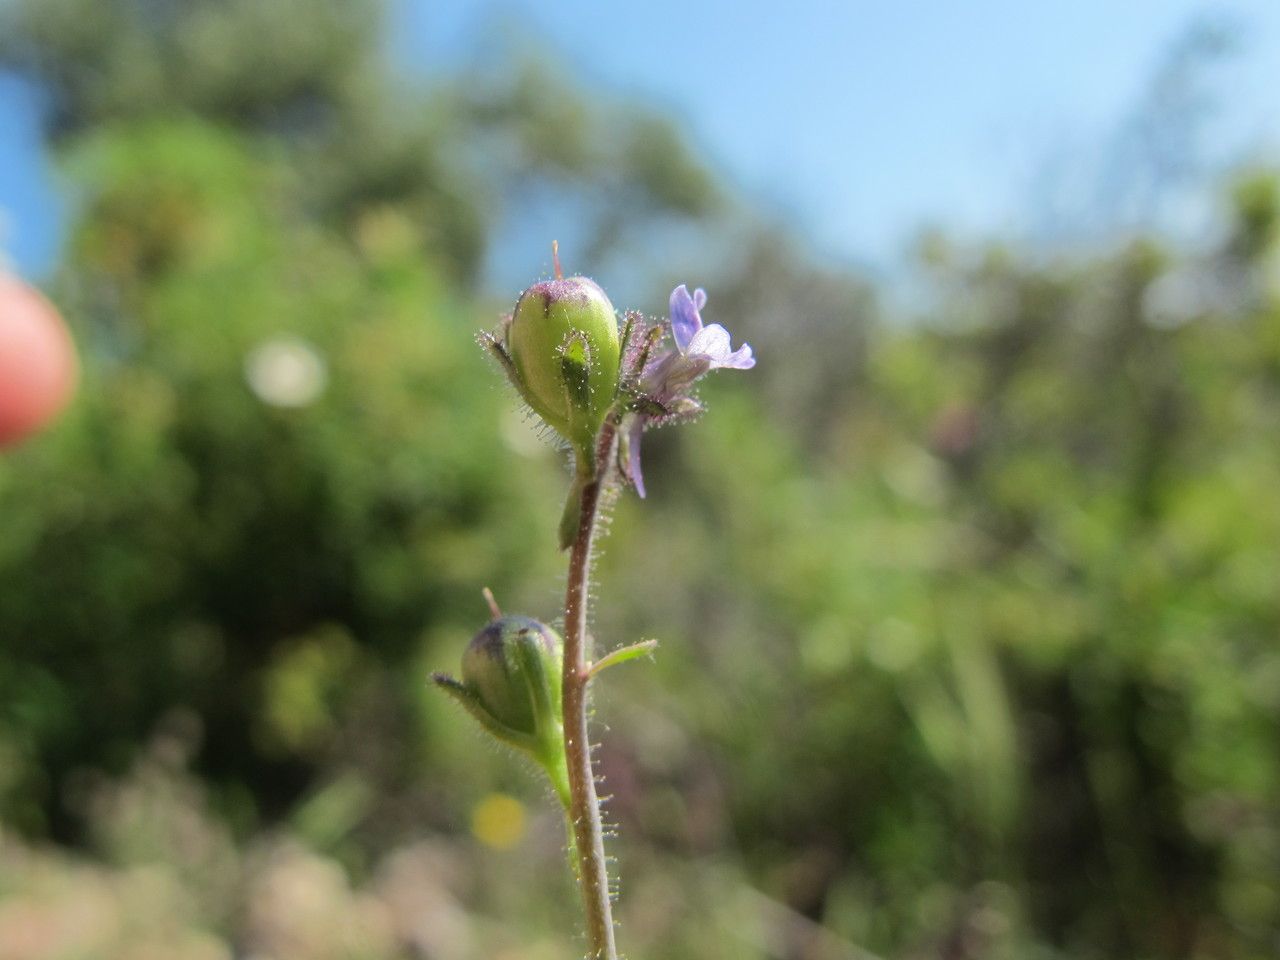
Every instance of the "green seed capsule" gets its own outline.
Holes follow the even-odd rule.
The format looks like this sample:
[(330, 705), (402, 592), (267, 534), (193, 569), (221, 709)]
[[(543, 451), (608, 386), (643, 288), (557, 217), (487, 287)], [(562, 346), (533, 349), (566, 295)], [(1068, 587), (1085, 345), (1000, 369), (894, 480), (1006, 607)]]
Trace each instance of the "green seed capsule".
[(535, 283), (519, 297), (507, 335), (507, 349), (514, 365), (521, 393), (532, 409), (579, 450), (590, 456), (590, 446), (615, 396), (619, 377), (619, 332), (614, 308), (602, 289), (584, 276)]
[(477, 703), (498, 725), (517, 734), (539, 741), (561, 729), (561, 679), (562, 643), (555, 631), (536, 620), (519, 616), (506, 616), (489, 622), (473, 639), (462, 657), (462, 681)]
[(463, 655), (461, 681), (439, 672), (431, 677), (437, 686), (456, 700), (494, 737), (527, 753), (544, 769), (563, 804), (569, 805), (569, 792), (563, 738), (562, 676), (563, 644), (557, 632), (532, 618), (496, 614), (494, 618), (474, 637)]

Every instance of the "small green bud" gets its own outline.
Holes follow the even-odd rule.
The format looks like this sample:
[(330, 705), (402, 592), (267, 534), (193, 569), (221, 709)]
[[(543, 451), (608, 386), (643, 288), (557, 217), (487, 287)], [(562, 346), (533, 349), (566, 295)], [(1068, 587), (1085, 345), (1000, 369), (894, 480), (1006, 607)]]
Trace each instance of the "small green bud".
[(473, 638), (462, 657), (462, 682), (443, 674), (435, 674), (432, 680), (470, 712), (492, 736), (528, 753), (544, 768), (562, 802), (568, 804), (567, 770), (563, 742), (562, 676), (563, 644), (555, 630), (533, 619), (520, 616), (501, 616), (494, 605), (495, 617)]
[(560, 637), (546, 625), (527, 617), (507, 616), (492, 621), (475, 635), (462, 657), (462, 678), (464, 686), (474, 693), (478, 701), (496, 721), (512, 731), (536, 738), (550, 725), (560, 723), (562, 645)]
[(503, 617), (488, 590), (484, 591), (495, 616), (471, 641), (462, 657), (462, 683), (440, 672), (433, 677), (434, 683), (460, 703), (494, 737), (531, 755), (544, 768), (562, 804), (568, 806), (568, 770), (564, 757), (564, 711), (561, 693), (561, 669), (565, 648), (557, 631), (529, 617)]
[(517, 384), (526, 402), (548, 424), (589, 457), (591, 444), (617, 392), (620, 369), (620, 340), (615, 310), (602, 289), (586, 277), (572, 277), (536, 283), (521, 295), (507, 331), (507, 349), (515, 369)]

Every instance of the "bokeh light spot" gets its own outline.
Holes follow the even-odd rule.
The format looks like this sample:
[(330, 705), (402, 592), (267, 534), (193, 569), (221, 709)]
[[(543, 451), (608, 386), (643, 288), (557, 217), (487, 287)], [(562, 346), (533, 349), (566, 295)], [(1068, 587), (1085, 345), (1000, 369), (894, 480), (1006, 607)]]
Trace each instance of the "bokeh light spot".
[(248, 354), (245, 364), (245, 377), (251, 389), (264, 402), (273, 406), (294, 408), (308, 405), (318, 399), (327, 384), (327, 367), (323, 358), (311, 344), (295, 337), (276, 337), (263, 342)]
[(523, 804), (511, 796), (494, 792), (482, 798), (472, 811), (471, 828), (473, 835), (485, 845), (497, 850), (507, 850), (513, 848), (523, 838), (526, 828), (526, 818)]

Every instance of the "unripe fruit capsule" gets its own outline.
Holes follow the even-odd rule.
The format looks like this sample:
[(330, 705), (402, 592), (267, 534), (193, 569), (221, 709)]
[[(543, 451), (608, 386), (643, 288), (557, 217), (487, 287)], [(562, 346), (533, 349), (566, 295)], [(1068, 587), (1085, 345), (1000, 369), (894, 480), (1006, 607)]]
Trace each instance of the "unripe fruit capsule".
[(507, 616), (490, 621), (471, 641), (462, 658), (462, 683), (493, 719), (510, 730), (533, 737), (545, 734), (553, 724), (558, 728), (560, 723), (562, 643), (555, 631), (535, 619), (519, 616)]
[(588, 448), (613, 401), (619, 378), (619, 332), (614, 308), (602, 289), (584, 276), (539, 282), (528, 289), (519, 298), (507, 336), (507, 348), (514, 364), (523, 397), (540, 417), (579, 449)]

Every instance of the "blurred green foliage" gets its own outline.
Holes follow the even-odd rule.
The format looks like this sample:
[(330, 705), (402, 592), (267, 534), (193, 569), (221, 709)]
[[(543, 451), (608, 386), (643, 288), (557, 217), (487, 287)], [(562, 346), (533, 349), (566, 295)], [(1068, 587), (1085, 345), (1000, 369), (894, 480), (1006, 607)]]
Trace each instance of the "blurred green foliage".
[[(384, 74), (375, 5), (319, 1), (29, 0), (8, 6), (2, 56), (51, 91), (56, 152), (76, 195), (73, 234), (53, 292), (80, 341), (86, 372), (78, 403), (55, 431), (0, 459), (0, 943), (89, 902), (98, 918), (38, 956), (121, 956), (141, 942), (170, 957), (231, 957), (230, 942), (276, 957), (548, 957), (568, 955), (575, 911), (554, 811), (510, 757), (479, 750), (466, 720), (425, 683), (430, 668), (451, 669), (484, 614), (477, 589), (489, 583), (507, 609), (551, 617), (561, 582), (553, 528), (565, 478), (558, 454), (540, 446), (471, 339), (503, 309), (475, 295), (474, 281), (508, 198), (552, 185), (582, 208), (586, 257), (605, 286), (640, 240), (679, 221), (706, 238), (710, 313), (756, 346), (760, 368), (710, 386), (705, 421), (646, 440), (651, 499), (620, 504), (601, 567), (600, 643), (663, 638), (657, 662), (606, 678), (602, 763), (621, 830), (624, 933), (635, 956), (672, 958), (1031, 957), (1265, 958), (1280, 939), (1280, 277), (1275, 176), (1242, 178), (1228, 201), (1233, 223), (1215, 248), (1191, 255), (1146, 238), (1065, 263), (931, 243), (920, 273), (937, 308), (907, 324), (880, 307), (866, 281), (815, 265), (730, 203), (670, 124), (646, 111), (595, 101), (531, 60), (414, 94)], [(515, 850), (488, 849), (464, 832), (470, 811), (496, 790), (524, 797), (532, 823)], [(290, 365), (314, 366), (314, 395), (290, 401)], [(670, 266), (637, 266), (658, 292)]]

